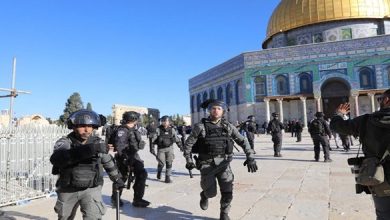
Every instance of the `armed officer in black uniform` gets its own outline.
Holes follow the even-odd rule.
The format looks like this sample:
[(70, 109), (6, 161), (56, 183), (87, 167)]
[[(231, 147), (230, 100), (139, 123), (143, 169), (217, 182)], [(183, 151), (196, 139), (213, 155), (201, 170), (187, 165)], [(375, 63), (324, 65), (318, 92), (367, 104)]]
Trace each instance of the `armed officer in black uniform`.
[[(157, 145), (157, 156), (158, 160), (157, 173), (157, 179), (161, 179), (161, 174), (165, 164), (166, 164), (165, 183), (172, 183), (171, 175), (172, 173), (172, 166), (174, 158), (174, 151), (173, 144), (176, 143), (180, 150), (183, 151), (181, 141), (177, 134), (176, 130), (171, 124), (171, 120), (169, 116), (165, 115), (166, 116), (161, 117), (160, 121), (161, 125), (156, 129), (156, 133), (152, 139), (152, 143)], [(150, 147), (150, 152), (154, 155), (156, 155), (154, 147)]]
[[(147, 177), (147, 173), (144, 167), (144, 164), (137, 152), (145, 148), (145, 142), (141, 139), (141, 135), (137, 129), (137, 121), (139, 117), (139, 113), (132, 111), (128, 111), (123, 114), (122, 119), (122, 125), (118, 128), (116, 132), (114, 148), (115, 148), (117, 152), (115, 156), (118, 168), (122, 176), (124, 182), (126, 181), (131, 173), (129, 169), (133, 172), (135, 177), (135, 181), (133, 185), (134, 194), (133, 201), (133, 206), (138, 207), (146, 207), (151, 203), (143, 199), (144, 194), (145, 190), (145, 185)], [(111, 199), (114, 206), (116, 205), (116, 187), (117, 186), (113, 185), (113, 193)], [(120, 201), (120, 206), (124, 205), (123, 204), (122, 200), (118, 200)], [(120, 191), (121, 196), (122, 191)]]
[(53, 174), (59, 175), (56, 185), (58, 198), (54, 209), (60, 220), (67, 220), (74, 219), (77, 210), (79, 205), (84, 219), (92, 220), (101, 219), (105, 212), (105, 207), (102, 201), (103, 167), (117, 188), (123, 188), (124, 184), (118, 171), (111, 155), (107, 154), (107, 146), (105, 142), (98, 137), (92, 135), (94, 130), (101, 126), (99, 115), (92, 111), (86, 110), (80, 110), (71, 114), (67, 122), (68, 128), (73, 130), (70, 134), (65, 137), (60, 138), (55, 144), (53, 153), (49, 159), (53, 165)]
[(283, 138), (282, 130), (284, 129), (284, 125), (279, 120), (279, 114), (275, 112), (271, 114), (274, 118), (269, 122), (267, 129), (267, 132), (271, 134), (273, 143), (274, 143), (274, 157), (282, 157), (281, 153), (280, 153), (282, 145), (282, 136)]
[[(210, 99), (201, 104), (201, 108), (207, 108), (210, 113), (209, 118), (203, 118), (200, 123), (195, 124), (190, 136), (186, 140), (184, 148), (184, 157), (187, 159), (186, 168), (190, 170), (196, 167), (201, 172), (201, 187), (203, 191), (200, 194), (201, 197), (200, 204), (201, 209), (206, 210), (208, 207), (208, 199), (216, 196), (217, 192), (216, 180), (217, 180), (221, 191), (220, 210), (220, 220), (226, 220), (230, 219), (228, 213), (230, 209), (230, 205), (233, 198), (233, 183), (234, 177), (230, 165), (233, 155), (233, 140), (244, 149), (247, 158), (243, 165), (248, 167), (248, 172), (257, 172), (257, 167), (256, 162), (253, 157), (253, 152), (246, 138), (239, 133), (236, 127), (223, 118), (224, 111), (227, 109), (225, 104), (221, 101)], [(195, 165), (191, 157), (191, 152), (199, 154)]]
[(247, 117), (247, 121), (245, 123), (243, 128), (246, 134), (246, 136), (251, 147), (251, 148), (256, 155), (256, 151), (254, 149), (254, 141), (255, 137), (254, 133), (256, 132), (256, 127), (255, 116), (253, 115), (251, 115)]
[(152, 120), (148, 125), (146, 128), (147, 130), (147, 136), (149, 140), (149, 147), (152, 148), (153, 146), (153, 140), (152, 140), (156, 133), (157, 126), (154, 120), (155, 119), (150, 119)]
[(387, 89), (382, 96), (377, 99), (380, 105), (380, 110), (370, 114), (366, 114), (352, 119), (344, 120), (342, 116), (348, 114), (350, 110), (350, 106), (348, 103), (340, 105), (336, 110), (336, 115), (332, 119), (330, 125), (332, 130), (345, 135), (350, 135), (359, 136), (362, 146), (362, 148), (365, 158), (370, 159), (376, 158), (378, 161), (384, 158), (382, 165), (384, 169), (384, 183), (368, 187), (372, 194), (376, 212), (377, 220), (386, 220), (390, 219), (390, 163), (389, 156), (383, 157), (385, 153), (389, 151), (390, 135), (390, 89)]
[(308, 130), (310, 134), (313, 141), (314, 147), (315, 157), (315, 161), (319, 161), (320, 150), (320, 146), (321, 144), (323, 149), (324, 155), (324, 162), (331, 162), (329, 150), (330, 152), (330, 145), (328, 137), (331, 138), (331, 131), (328, 125), (324, 119), (324, 114), (321, 112), (317, 112), (315, 115), (316, 119), (315, 119), (310, 123), (309, 128)]

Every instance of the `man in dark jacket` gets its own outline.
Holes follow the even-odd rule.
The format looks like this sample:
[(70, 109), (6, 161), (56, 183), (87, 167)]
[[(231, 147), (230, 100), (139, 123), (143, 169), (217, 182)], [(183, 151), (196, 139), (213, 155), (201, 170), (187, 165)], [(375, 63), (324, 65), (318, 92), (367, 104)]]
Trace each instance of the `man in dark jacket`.
[(282, 142), (282, 138), (283, 136), (282, 131), (285, 127), (284, 126), (279, 120), (279, 113), (274, 112), (272, 115), (274, 117), (269, 123), (266, 131), (272, 135), (272, 140), (274, 144), (274, 157), (282, 157), (281, 153)]
[(314, 145), (315, 161), (319, 161), (320, 151), (320, 145), (322, 146), (324, 154), (324, 162), (332, 162), (329, 151), (330, 151), (329, 139), (331, 138), (331, 133), (330, 129), (328, 125), (324, 119), (324, 114), (321, 112), (317, 112), (315, 115), (316, 118), (311, 122), (309, 128), (309, 132), (313, 141)]
[[(133, 188), (134, 192), (132, 205), (136, 207), (146, 207), (151, 203), (143, 199), (146, 183), (147, 176), (147, 172), (144, 166), (144, 161), (139, 157), (138, 151), (144, 149), (146, 143), (142, 140), (141, 135), (137, 128), (137, 124), (139, 117), (139, 113), (132, 111), (127, 111), (122, 116), (122, 125), (118, 127), (115, 137), (114, 146), (117, 152), (115, 155), (116, 162), (119, 170), (122, 175), (122, 180), (125, 182), (132, 173), (134, 173), (134, 181)], [(113, 185), (113, 193), (111, 199), (113, 205), (116, 206), (116, 200), (117, 202), (116, 193), (116, 187), (117, 186)], [(120, 198), (119, 201), (121, 207), (124, 204)], [(122, 194), (122, 190), (120, 190), (120, 195)]]
[(53, 174), (59, 175), (56, 185), (58, 198), (54, 209), (60, 220), (67, 220), (74, 219), (77, 210), (79, 205), (82, 213), (83, 219), (101, 219), (105, 212), (105, 206), (102, 201), (103, 167), (117, 188), (123, 188), (124, 184), (111, 156), (107, 152), (107, 146), (105, 142), (98, 137), (92, 135), (94, 130), (101, 126), (100, 118), (95, 112), (87, 110), (80, 110), (71, 114), (67, 122), (68, 128), (73, 130), (70, 134), (65, 137), (60, 138), (55, 144), (53, 153), (50, 158), (50, 161), (53, 165)]
[[(343, 119), (343, 115), (347, 115), (350, 110), (350, 106), (348, 103), (342, 104), (336, 109), (336, 114), (331, 121), (331, 128), (341, 134), (359, 136), (362, 146), (363, 153), (366, 158), (377, 158), (379, 161), (387, 150), (389, 150), (390, 136), (390, 89), (385, 91), (383, 95), (377, 99), (380, 104), (380, 110), (373, 113), (360, 116), (353, 119), (345, 120)], [(374, 205), (375, 205), (377, 219), (380, 220), (390, 219), (390, 162), (388, 156), (382, 165), (383, 165), (385, 176), (385, 182), (375, 186), (370, 186), (369, 188), (373, 196)]]
[(254, 141), (255, 137), (254, 133), (256, 132), (256, 125), (257, 125), (255, 121), (255, 116), (253, 115), (249, 115), (247, 119), (249, 119), (244, 123), (243, 128), (246, 134), (246, 136), (251, 147), (251, 148), (256, 155), (256, 151), (254, 149)]
[(301, 142), (302, 133), (303, 129), (303, 127), (300, 121), (297, 120), (295, 123), (294, 127), (294, 131), (296, 132), (297, 141), (295, 142)]

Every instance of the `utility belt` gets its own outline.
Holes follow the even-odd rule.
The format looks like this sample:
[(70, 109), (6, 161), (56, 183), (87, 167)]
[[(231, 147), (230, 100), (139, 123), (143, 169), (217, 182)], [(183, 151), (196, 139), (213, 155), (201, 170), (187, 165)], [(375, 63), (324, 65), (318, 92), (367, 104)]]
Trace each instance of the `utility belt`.
[(173, 145), (168, 146), (162, 145), (157, 145), (157, 149), (159, 150), (160, 149), (165, 149), (170, 147)]
[(199, 154), (199, 160), (204, 161), (208, 161), (208, 160), (212, 161), (213, 159), (217, 157), (222, 158), (226, 158), (226, 154), (208, 155), (210, 154)]

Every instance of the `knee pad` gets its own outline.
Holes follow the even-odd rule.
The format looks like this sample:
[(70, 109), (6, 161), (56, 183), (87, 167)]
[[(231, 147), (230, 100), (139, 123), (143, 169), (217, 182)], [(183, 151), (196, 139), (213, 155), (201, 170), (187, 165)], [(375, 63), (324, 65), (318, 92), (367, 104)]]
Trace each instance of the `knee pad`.
[(230, 203), (232, 201), (233, 197), (233, 196), (232, 192), (221, 192), (221, 202), (224, 203)]
[(166, 168), (168, 169), (172, 168), (172, 163), (168, 162), (166, 164)]

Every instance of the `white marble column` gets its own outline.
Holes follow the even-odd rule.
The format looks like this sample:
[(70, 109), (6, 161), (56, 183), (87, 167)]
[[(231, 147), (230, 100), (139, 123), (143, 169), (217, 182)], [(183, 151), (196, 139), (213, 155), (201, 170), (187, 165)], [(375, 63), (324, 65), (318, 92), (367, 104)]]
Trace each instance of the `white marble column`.
[(284, 123), (283, 122), (284, 118), (283, 117), (283, 98), (281, 98), (277, 99), (277, 100), (279, 107), (279, 112), (280, 110), (279, 114), (279, 118), (280, 122)]
[(263, 99), (265, 104), (266, 120), (267, 124), (270, 120), (270, 104), (269, 106), (270, 99), (266, 98)]
[(369, 93), (367, 94), (370, 100), (371, 110), (371, 112), (375, 112), (375, 93)]
[(302, 100), (303, 114), (303, 128), (307, 128), (307, 110), (306, 101), (306, 97), (300, 97), (301, 102)]
[(359, 97), (357, 93), (357, 95), (355, 94), (351, 96), (354, 101), (354, 116), (356, 117), (360, 115), (359, 108), (359, 104), (358, 97)]
[(316, 106), (316, 110), (317, 112), (321, 112), (321, 97), (315, 97)]

